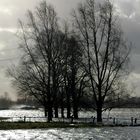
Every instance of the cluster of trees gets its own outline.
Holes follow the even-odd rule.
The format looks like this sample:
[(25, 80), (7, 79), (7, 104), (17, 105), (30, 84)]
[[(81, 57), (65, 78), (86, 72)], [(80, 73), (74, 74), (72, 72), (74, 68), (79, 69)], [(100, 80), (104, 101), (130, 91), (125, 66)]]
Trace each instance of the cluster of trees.
[(5, 109), (9, 109), (14, 103), (15, 102), (11, 100), (8, 93), (6, 91), (3, 96), (2, 94), (0, 97), (0, 110)]
[(82, 103), (86, 103), (86, 100), (89, 99), (93, 102), (91, 107), (97, 112), (97, 121), (102, 122), (102, 112), (107, 109), (113, 108), (116, 102), (121, 98), (126, 96), (126, 92), (122, 76), (125, 76), (129, 52), (129, 45), (125, 42), (122, 31), (115, 16), (113, 9), (113, 5), (108, 1), (106, 1), (102, 4), (95, 3), (94, 0), (86, 0), (86, 3), (81, 3), (76, 11), (73, 11), (73, 26), (71, 31), (66, 23), (63, 27), (59, 22), (58, 18), (53, 6), (49, 5), (44, 1), (37, 7), (35, 12), (28, 11), (28, 21), (26, 25), (20, 20), (21, 34), (21, 42), (20, 47), (24, 52), (19, 65), (8, 70), (9, 75), (13, 77), (13, 83), (18, 89), (20, 93), (24, 93), (33, 96), (44, 108), (45, 116), (47, 116), (49, 121), (51, 121), (53, 116), (53, 111), (55, 117), (58, 117), (58, 108), (61, 108), (61, 117), (64, 117), (64, 107), (67, 111), (67, 118), (73, 117), (77, 119), (79, 109)]

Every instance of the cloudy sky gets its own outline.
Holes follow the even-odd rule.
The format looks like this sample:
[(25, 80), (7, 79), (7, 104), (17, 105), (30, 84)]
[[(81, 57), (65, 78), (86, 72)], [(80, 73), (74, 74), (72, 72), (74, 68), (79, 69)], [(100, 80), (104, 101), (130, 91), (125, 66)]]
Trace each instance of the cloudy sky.
[[(16, 33), (18, 29), (18, 19), (25, 20), (26, 14), (26, 13), (28, 9), (33, 10), (38, 4), (41, 0), (23, 0), (25, 1), (17, 0), (0, 0), (0, 95), (6, 92), (10, 93), (11, 97), (14, 98), (15, 96), (16, 90), (11, 86), (10, 79), (6, 77), (5, 70), (12, 64), (17, 62), (20, 56), (20, 53), (18, 49), (18, 40), (16, 36)], [(135, 89), (135, 94), (140, 96), (140, 42), (140, 0), (112, 0), (120, 17), (122, 26), (122, 28), (126, 37), (130, 41), (133, 43), (132, 49), (131, 60), (133, 69), (129, 77), (129, 82), (130, 82), (134, 85)], [(62, 18), (66, 19), (69, 17), (71, 9), (76, 7), (77, 3), (78, 3), (85, 0), (45, 0), (48, 2), (54, 5), (55, 8), (58, 13), (59, 17), (64, 17)]]

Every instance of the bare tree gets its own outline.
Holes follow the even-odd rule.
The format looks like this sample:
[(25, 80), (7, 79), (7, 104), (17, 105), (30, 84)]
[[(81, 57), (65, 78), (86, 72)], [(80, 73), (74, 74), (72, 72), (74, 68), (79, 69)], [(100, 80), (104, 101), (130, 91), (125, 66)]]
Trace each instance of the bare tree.
[[(86, 73), (81, 69), (82, 55), (83, 57), (83, 51), (81, 47), (76, 39), (76, 37), (71, 33), (70, 35), (66, 34), (65, 44), (62, 51), (63, 52), (63, 56), (62, 61), (63, 61), (62, 70), (63, 83), (62, 86), (65, 92), (65, 96), (67, 112), (67, 118), (70, 118), (71, 116), (71, 114), (73, 114), (74, 118), (78, 118), (78, 111), (79, 103), (78, 103), (82, 94), (81, 94), (83, 90), (83, 85)], [(73, 113), (72, 111), (73, 109)]]
[(94, 107), (97, 113), (97, 122), (102, 122), (102, 112), (105, 108), (105, 103), (107, 100), (110, 102), (117, 99), (116, 97), (122, 97), (123, 93), (119, 92), (117, 92), (119, 87), (119, 83), (122, 81), (123, 77), (126, 73), (125, 72), (128, 60), (128, 56), (130, 51), (130, 48), (123, 36), (123, 33), (113, 10), (113, 6), (109, 1), (105, 1), (104, 3), (98, 5), (94, 0), (85, 0), (87, 1), (83, 4), (81, 3), (78, 8), (77, 12), (74, 12), (73, 15), (75, 22), (75, 30), (77, 30), (77, 34), (79, 34), (81, 38), (80, 37), (79, 41), (84, 48), (85, 52), (85, 56), (83, 61), (83, 66), (88, 75), (90, 80), (92, 93), (93, 97)]
[[(28, 92), (33, 95), (45, 106), (45, 113), (47, 110), (48, 116), (48, 121), (52, 121), (52, 110), (53, 106), (54, 94), (56, 97), (57, 85), (59, 81), (58, 78), (56, 81), (56, 74), (59, 73), (59, 68), (57, 67), (60, 51), (60, 44), (58, 45), (59, 42), (63, 42), (62, 41), (64, 39), (60, 37), (59, 27), (58, 26), (57, 15), (52, 6), (47, 4), (44, 0), (36, 9), (37, 10), (33, 13), (30, 11), (28, 11), (28, 23), (26, 24), (20, 21), (21, 31), (21, 37), (22, 41), (20, 46), (23, 48), (24, 52), (24, 56), (21, 61), (21, 65), (23, 65), (24, 69), (20, 69), (18, 73), (19, 77), (15, 76), (16, 81), (17, 81), (20, 86), (19, 86), (24, 92)], [(62, 39), (61, 41), (60, 41), (58, 40)], [(56, 67), (58, 68), (56, 71)], [(23, 81), (20, 80), (22, 79)]]
[(66, 99), (67, 109), (67, 117), (70, 118), (71, 108), (72, 103), (74, 117), (78, 119), (78, 101), (82, 91), (83, 87), (82, 88), (84, 77), (84, 73), (78, 74), (80, 68), (79, 64), (82, 58), (82, 51), (80, 46), (76, 40), (75, 37), (65, 32), (63, 33), (60, 28), (58, 24), (57, 15), (52, 6), (49, 5), (48, 6), (44, 0), (36, 9), (34, 13), (28, 10), (28, 20), (25, 24), (20, 20), (21, 34), (21, 42), (20, 46), (24, 53), (19, 66), (9, 71), (9, 73), (15, 80), (14, 82), (20, 90), (20, 92), (29, 94), (35, 97), (44, 107), (45, 112), (45, 116), (48, 116), (48, 121), (52, 121), (53, 108), (55, 112), (55, 117), (58, 117), (58, 107), (60, 107), (59, 102), (60, 97), (61, 99), (62, 115), (63, 117), (64, 108), (63, 104), (64, 98)]
[(83, 70), (82, 72), (81, 65), (83, 53), (82, 47), (80, 46), (78, 42), (74, 36), (71, 36), (70, 40), (69, 38), (68, 47), (69, 45), (68, 50), (68, 56), (69, 54), (68, 61), (68, 67), (69, 65), (68, 73), (69, 87), (72, 99), (73, 114), (74, 118), (78, 119), (78, 112), (79, 102), (81, 95), (84, 80), (86, 76), (85, 72)]
[(15, 79), (13, 79), (13, 84), (16, 88), (17, 87), (19, 94), (23, 94), (23, 93), (30, 96), (35, 98), (44, 108), (45, 116), (47, 116), (47, 101), (46, 86), (44, 82), (45, 81), (45, 70), (43, 70), (42, 75), (44, 78), (42, 79), (41, 79), (39, 74), (36, 71), (36, 70), (33, 66), (26, 62), (22, 62), (22, 64), (21, 65), (17, 67), (13, 67), (9, 69), (8, 70), (8, 74)]

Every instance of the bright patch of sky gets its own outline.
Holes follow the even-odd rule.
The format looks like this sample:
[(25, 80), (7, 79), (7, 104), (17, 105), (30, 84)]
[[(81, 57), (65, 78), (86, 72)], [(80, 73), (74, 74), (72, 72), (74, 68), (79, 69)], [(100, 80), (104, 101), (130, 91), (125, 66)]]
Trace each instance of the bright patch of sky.
[(6, 14), (10, 16), (12, 15), (12, 8), (8, 7), (9, 8), (1, 7), (0, 5), (0, 13), (2, 13)]

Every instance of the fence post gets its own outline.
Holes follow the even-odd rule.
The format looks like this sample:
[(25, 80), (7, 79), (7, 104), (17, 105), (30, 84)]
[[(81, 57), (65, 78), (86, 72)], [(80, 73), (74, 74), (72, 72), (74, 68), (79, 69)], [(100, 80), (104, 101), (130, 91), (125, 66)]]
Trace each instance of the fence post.
[(114, 121), (116, 120), (114, 116), (113, 121), (114, 126), (116, 122)]
[(26, 116), (24, 116), (24, 122), (26, 122)]
[(137, 124), (137, 119), (136, 117), (134, 123)]
[(73, 114), (71, 117), (71, 123), (73, 123)]
[(131, 124), (133, 127), (133, 117), (131, 117)]
[(95, 124), (95, 116), (93, 119), (93, 124)]

